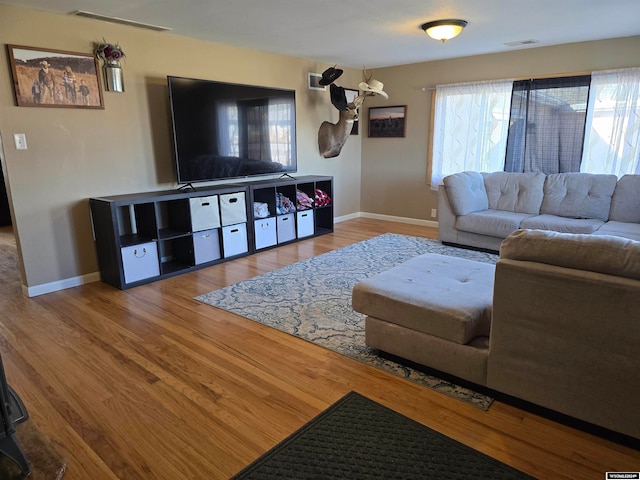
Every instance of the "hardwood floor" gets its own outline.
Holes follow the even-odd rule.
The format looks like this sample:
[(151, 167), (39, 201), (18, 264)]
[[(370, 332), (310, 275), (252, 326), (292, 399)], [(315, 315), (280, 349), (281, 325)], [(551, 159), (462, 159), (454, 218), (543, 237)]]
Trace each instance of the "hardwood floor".
[(334, 233), (122, 292), (100, 282), (29, 299), (21, 295), (13, 267), (2, 261), (0, 348), (9, 382), (22, 397), (35, 424), (52, 439), (69, 462), (65, 480), (124, 479), (227, 479), (352, 389), (495, 458), (542, 479), (603, 479), (606, 471), (640, 471), (640, 452), (495, 401), (486, 412), (265, 326), (195, 301), (195, 296), (388, 231), (434, 238), (437, 232), (432, 228), (362, 219), (337, 224)]

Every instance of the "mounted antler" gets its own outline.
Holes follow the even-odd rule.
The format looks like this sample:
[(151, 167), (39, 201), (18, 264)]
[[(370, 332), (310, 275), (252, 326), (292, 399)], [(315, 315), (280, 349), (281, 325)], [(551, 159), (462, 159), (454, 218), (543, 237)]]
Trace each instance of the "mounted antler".
[[(363, 66), (362, 76), (363, 80), (363, 82), (361, 82), (361, 85), (364, 84), (368, 85), (370, 81), (371, 81), (373, 77), (374, 71), (373, 71), (369, 74), (366, 68), (366, 67)], [(371, 92), (365, 91), (361, 94), (366, 97), (369, 96), (374, 96), (375, 94)]]
[(347, 104), (347, 109), (339, 111), (339, 121), (335, 124), (325, 121), (321, 124), (318, 134), (318, 143), (320, 154), (325, 158), (331, 158), (339, 155), (351, 132), (354, 121), (358, 119), (358, 109), (366, 99), (364, 94), (354, 98), (353, 102)]
[(373, 72), (370, 74), (368, 74), (366, 67), (363, 66), (363, 70), (362, 75), (365, 83), (368, 83), (373, 77)]

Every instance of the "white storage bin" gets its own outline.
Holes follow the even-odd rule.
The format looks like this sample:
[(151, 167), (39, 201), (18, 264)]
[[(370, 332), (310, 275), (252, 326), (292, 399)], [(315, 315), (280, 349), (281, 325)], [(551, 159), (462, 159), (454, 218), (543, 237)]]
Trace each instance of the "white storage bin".
[(193, 234), (194, 258), (196, 265), (213, 261), (221, 258), (220, 242), (218, 229), (212, 229), (210, 230), (202, 231)]
[(192, 232), (214, 229), (220, 227), (220, 217), (218, 205), (218, 198), (217, 194), (212, 196), (196, 197), (189, 198), (191, 217)]
[(306, 210), (304, 211), (299, 211), (296, 213), (297, 217), (297, 234), (298, 238), (310, 236), (314, 234), (314, 210)]
[(243, 192), (238, 192), (236, 193), (220, 195), (220, 200), (221, 222), (223, 226), (227, 226), (246, 222), (247, 220), (246, 212), (245, 193)]
[(283, 215), (277, 217), (277, 237), (278, 243), (281, 243), (293, 240), (296, 238), (295, 218), (293, 213)]
[(254, 221), (255, 243), (255, 248), (260, 249), (275, 245), (277, 243), (276, 226), (276, 221), (274, 217), (256, 220)]
[(223, 247), (224, 258), (248, 252), (248, 247), (246, 223), (245, 223), (222, 227)]
[(121, 253), (123, 265), (125, 283), (130, 283), (160, 275), (157, 247), (155, 241), (143, 244), (135, 245), (121, 248)]

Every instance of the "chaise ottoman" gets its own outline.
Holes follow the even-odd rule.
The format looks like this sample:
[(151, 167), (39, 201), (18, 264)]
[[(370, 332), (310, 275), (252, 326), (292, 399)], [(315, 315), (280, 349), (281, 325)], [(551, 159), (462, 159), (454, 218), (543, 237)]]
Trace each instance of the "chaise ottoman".
[(487, 366), (495, 265), (436, 254), (423, 254), (355, 285), (352, 292), (352, 302), (354, 310), (367, 315), (365, 322), (366, 345), (377, 349), (481, 385), (486, 385)]

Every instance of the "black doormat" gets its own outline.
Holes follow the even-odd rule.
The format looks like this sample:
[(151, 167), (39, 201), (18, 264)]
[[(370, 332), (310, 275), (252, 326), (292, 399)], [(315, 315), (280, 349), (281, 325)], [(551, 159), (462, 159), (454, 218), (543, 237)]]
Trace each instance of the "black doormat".
[(464, 479), (516, 480), (533, 478), (526, 474), (443, 435), (400, 414), (354, 392), (351, 392), (233, 477), (236, 480), (257, 479), (261, 480), (290, 479), (302, 480), (313, 479), (383, 479), (387, 480)]

